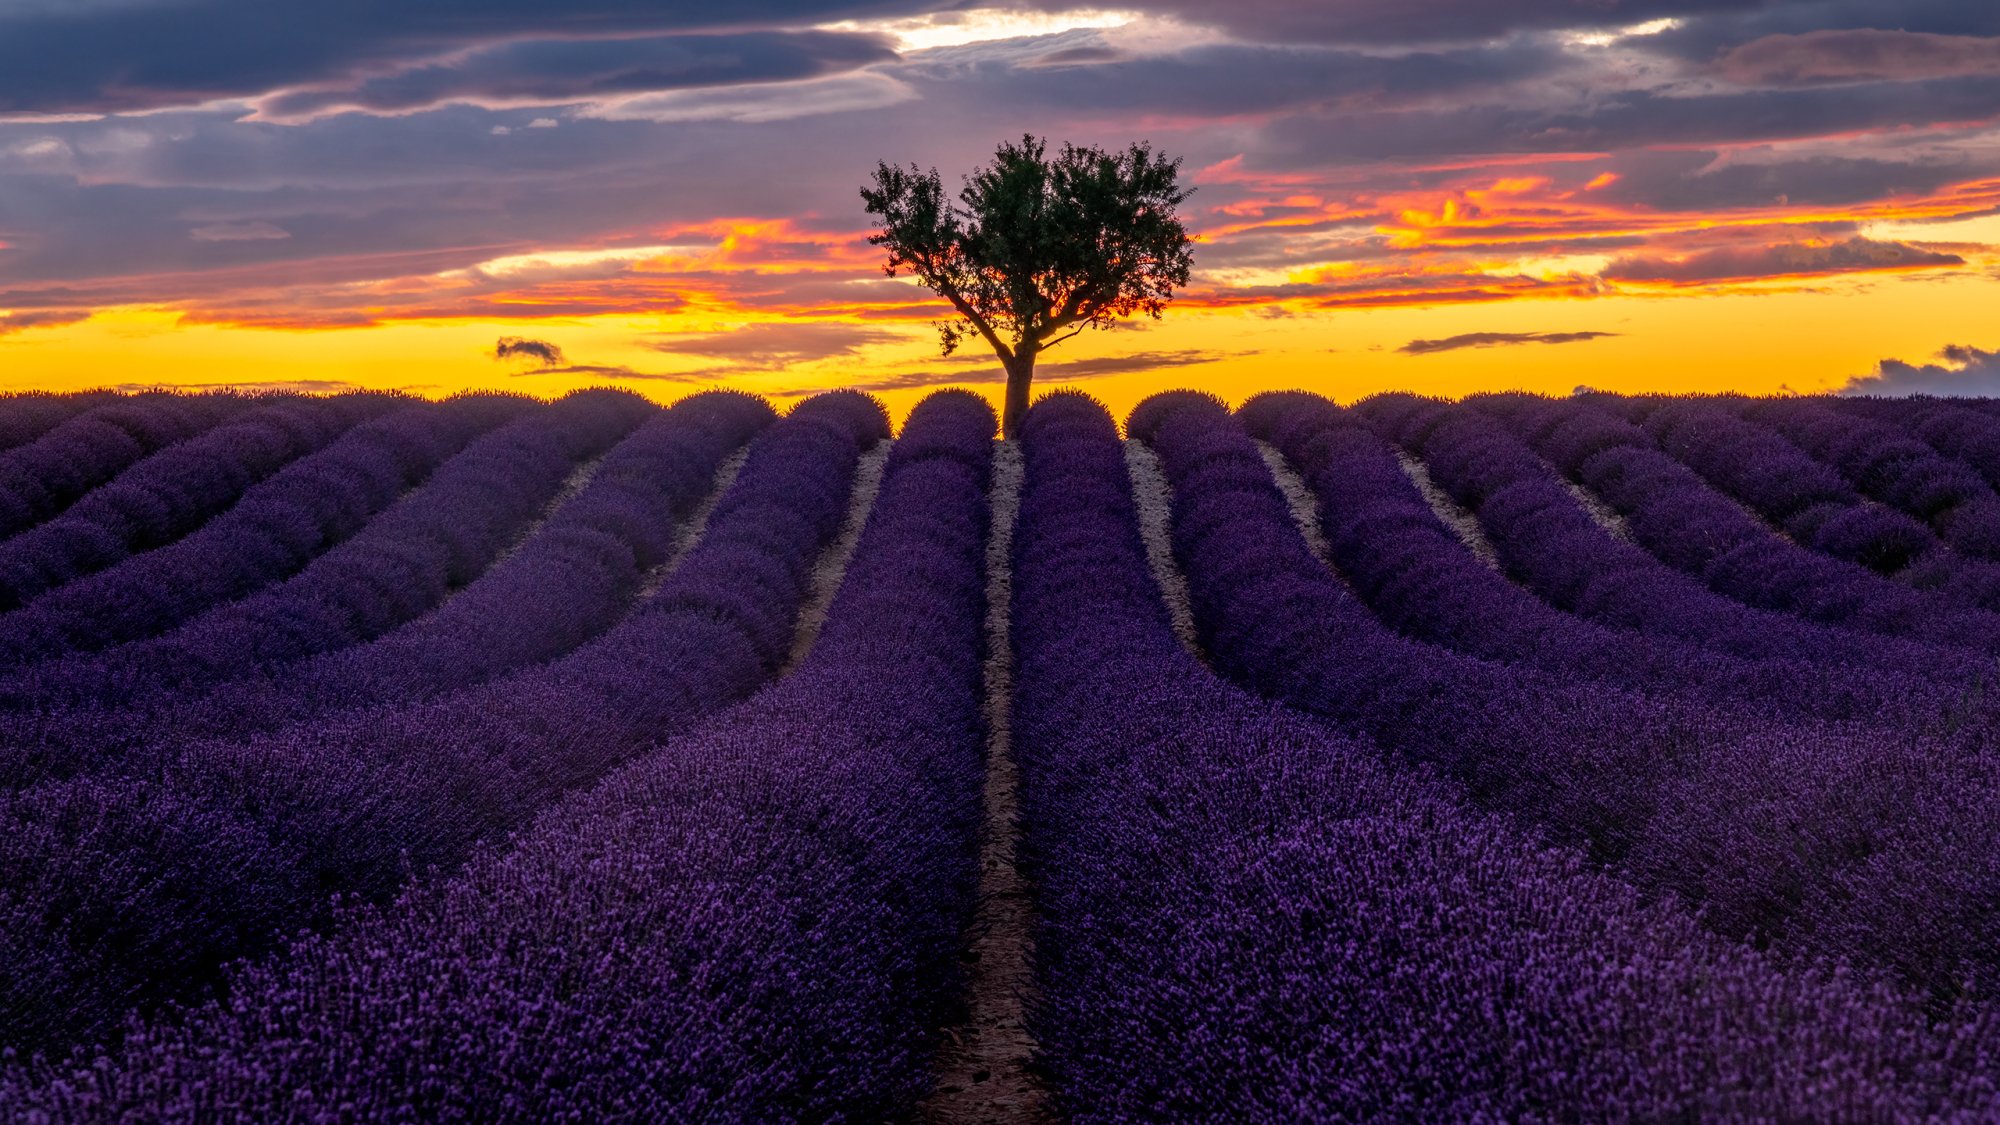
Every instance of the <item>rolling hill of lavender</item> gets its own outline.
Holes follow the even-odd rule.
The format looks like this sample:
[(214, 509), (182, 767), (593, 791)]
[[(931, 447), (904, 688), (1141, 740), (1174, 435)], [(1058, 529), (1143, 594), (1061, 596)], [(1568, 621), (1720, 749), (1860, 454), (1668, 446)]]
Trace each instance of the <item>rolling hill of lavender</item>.
[(985, 402), (960, 390), (927, 397), (896, 432), (877, 400), (834, 391), (781, 410), (751, 395), (709, 391), (668, 406), (598, 389), (562, 398), (119, 394), (0, 397), (0, 1122), (600, 1122), (1991, 1121), (2000, 1115), (2000, 404), (1981, 400), (1483, 395), (1455, 403), (1393, 393), (1345, 407), (1307, 393), (1262, 394), (1236, 409), (1198, 391), (1156, 395), (1120, 421), (1083, 393), (1048, 393), (1005, 443)]

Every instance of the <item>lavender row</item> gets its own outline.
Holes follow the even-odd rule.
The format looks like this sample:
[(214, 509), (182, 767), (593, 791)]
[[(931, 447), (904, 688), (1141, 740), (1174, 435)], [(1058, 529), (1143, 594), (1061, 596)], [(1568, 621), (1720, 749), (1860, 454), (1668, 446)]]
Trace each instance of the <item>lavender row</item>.
[(527, 530), (576, 471), (657, 412), (657, 407), (623, 391), (588, 391), (572, 394), (476, 440), (416, 490), (288, 580), (237, 602), (220, 605), (162, 636), (34, 665), (0, 681), (0, 701), (20, 706), (104, 708), (168, 690), (198, 688), (371, 639), (417, 618), (477, 577)]
[(2000, 615), (1965, 607), (1788, 541), (1664, 452), (1643, 429), (1588, 399), (1538, 400), (1511, 419), (1518, 430), (1541, 429), (1536, 447), (1623, 516), (1634, 538), (1663, 561), (1704, 581), (1711, 589), (1753, 606), (1780, 611), (1852, 631), (1875, 633), (1979, 651), (2000, 651)]
[(124, 1013), (209, 986), (227, 961), (264, 952), (296, 927), (325, 924), (333, 894), (381, 902), (413, 872), (461, 864), (477, 844), (516, 829), (567, 789), (589, 782), (664, 735), (749, 694), (770, 676), (786, 653), (812, 562), (839, 529), (859, 450), (887, 433), (881, 406), (859, 395), (835, 394), (809, 401), (762, 435), (703, 537), (656, 592), (615, 629), (561, 660), (431, 702), (378, 708), (235, 741), (212, 741), (176, 750), (150, 765), (129, 752), (119, 774), (46, 783), (0, 801), (0, 866), (13, 875), (0, 892), (0, 1045), (49, 1047), (104, 1035)]
[(1918, 729), (1944, 720), (1961, 705), (1963, 693), (1933, 680), (1805, 660), (1745, 660), (1672, 638), (1606, 627), (1558, 610), (1480, 561), (1439, 518), (1402, 468), (1392, 448), (1354, 414), (1312, 394), (1258, 395), (1240, 409), (1239, 416), (1254, 434), (1273, 443), (1316, 499), (1316, 519), (1334, 564), (1378, 616), (1404, 634), (1482, 658), (1522, 664), (1639, 691), (1716, 699), (1790, 718), (1857, 718)]
[[(1867, 500), (1836, 472), (1772, 429), (1741, 418), (1728, 401), (1707, 399), (1663, 400), (1644, 420), (1644, 429), (1659, 442), (1660, 448), (1697, 472), (1714, 487), (1758, 513), (1796, 543), (1894, 577), (1903, 584), (1923, 589), (1971, 606), (1989, 608), (2000, 604), (2000, 566), (1949, 550), (1925, 524), (1905, 513)], [(1914, 450), (1941, 461), (1931, 448), (1893, 428), (1854, 418), (1907, 455)], [(1991, 493), (1970, 469), (1956, 465), (1952, 483)]]
[(2000, 498), (1975, 469), (1893, 426), (1834, 409), (1821, 400), (1789, 399), (1762, 404), (1745, 402), (1738, 405), (1746, 416), (1767, 426), (1831, 467), (1869, 496), (1923, 522), (1956, 551), (1976, 559), (2000, 560)]
[(1018, 678), (1013, 730), (1023, 778), (1024, 843), (1037, 899), (1035, 1032), (1061, 1108), (1076, 1123), (1198, 1121), (1884, 1119), (1993, 1112), (1992, 1035), (1984, 1026), (1930, 1030), (1921, 1013), (1890, 995), (1826, 973), (1782, 969), (1496, 819), (1468, 813), (1451, 791), (1418, 772), (1386, 772), (1366, 741), (1339, 736), (1219, 682), (1176, 645), (1146, 567), (1114, 429), (1099, 406), (1060, 393), (1038, 402), (1026, 425), (1026, 481), (1012, 577)]
[[(1579, 475), (1593, 487), (1606, 485), (1599, 456), (1650, 439), (1607, 409), (1578, 410), (1569, 402), (1504, 397), (1482, 400), (1478, 410), (1397, 395), (1369, 401), (1356, 409), (1374, 428), (1423, 459), (1437, 485), (1477, 516), (1510, 575), (1555, 605), (1591, 620), (1656, 636), (1674, 637), (1747, 659), (1780, 659), (1878, 668), (1916, 678), (1933, 678), (1951, 688), (1969, 689), (1985, 671), (1985, 659), (1972, 653), (1803, 621), (1791, 614), (1751, 607), (1709, 589), (1701, 580), (1667, 565), (1639, 545), (1617, 538), (1586, 513), (1556, 470)], [(1641, 445), (1632, 447), (1663, 475), (1676, 494), (1691, 492), (1696, 518), (1683, 530), (1700, 538), (1708, 533), (1700, 518), (1718, 498), (1673, 461)], [(1487, 412), (1500, 412), (1554, 464), (1553, 468)]]
[(979, 807), (981, 562), (993, 414), (971, 396), (944, 394), (919, 404), (890, 457), (876, 504), (825, 627), (804, 663), (776, 687), (561, 801), (502, 852), (482, 853), (462, 875), (415, 888), (387, 908), (344, 911), (338, 930), (238, 976), (229, 1000), (147, 1028), (102, 1064), (86, 1052), (63, 1066), (14, 1067), (0, 1077), (0, 1117), (47, 1113), (51, 1121), (504, 1120), (905, 1120), (925, 1086), (934, 1033), (955, 990), (959, 931), (970, 913)]
[(320, 718), (338, 710), (423, 698), (481, 682), (495, 675), (559, 656), (609, 628), (629, 609), (646, 578), (665, 563), (698, 504), (708, 495), (721, 464), (771, 421), (772, 411), (760, 398), (711, 391), (682, 400), (620, 442), (596, 467), (583, 491), (567, 500), (514, 551), (431, 612), (379, 638), (194, 691), (173, 684), (109, 706), (83, 704), (0, 718), (0, 776), (14, 786), (114, 765), (129, 749), (245, 735)]
[(353, 426), (409, 401), (384, 395), (356, 394), (324, 399), (291, 398), (242, 412), (220, 425), (147, 458), (79, 500), (56, 519), (0, 545), (0, 608), (12, 609), (61, 584), (98, 571), (136, 554), (177, 540), (236, 502), (246, 489), (292, 461), (327, 445)]
[(308, 561), (350, 536), (482, 432), (524, 412), (530, 400), (478, 395), (441, 404), (417, 404), (356, 426), (318, 452), (302, 457), (247, 491), (237, 503), (185, 538), (59, 587), (15, 613), (0, 618), (0, 663), (27, 663), (67, 652), (87, 652), (163, 631), (213, 605), (239, 598), (299, 571)]
[(309, 713), (355, 699), (396, 699), (448, 690), (565, 653), (615, 625), (656, 570), (667, 562), (702, 502), (709, 497), (722, 466), (776, 418), (764, 400), (744, 393), (715, 391), (684, 398), (610, 450), (578, 494), (562, 503), (518, 549), (435, 611), (369, 645), (345, 649), (287, 670), (279, 682), (287, 713)]
[(2000, 489), (2000, 419), (1989, 413), (1950, 402), (1930, 399), (1896, 400), (1843, 399), (1837, 401), (1841, 407), (1866, 414), (1880, 412), (1878, 416), (1903, 427), (1946, 455), (1955, 458), (1976, 471), (1989, 487)]
[(33, 442), (80, 414), (119, 401), (120, 397), (111, 392), (91, 391), (70, 393), (16, 392), (0, 398), (0, 453)]
[(1772, 721), (1742, 708), (1697, 699), (1651, 698), (1525, 668), (1492, 664), (1406, 639), (1382, 627), (1308, 550), (1251, 441), (1221, 404), (1193, 397), (1147, 428), (1174, 488), (1174, 550), (1186, 571), (1200, 635), (1219, 668), (1252, 687), (1462, 781), (1474, 801), (1545, 825), (1558, 841), (1577, 843), (1645, 889), (1671, 892), (1698, 906), (1718, 933), (1755, 939), (1791, 957), (1838, 953), (1864, 968), (1892, 972), (1948, 1002), (1964, 993), (2000, 996), (2000, 946), (1991, 939), (1988, 906), (2000, 889), (2000, 756), (1984, 750), (1991, 723), (1950, 723), (1891, 736), (1859, 724)]
[(1894, 574), (1939, 545), (1929, 529), (1904, 514), (1867, 503), (1842, 476), (1772, 430), (1740, 418), (1727, 402), (1707, 398), (1662, 401), (1642, 424), (1663, 450), (1688, 466), (1719, 491), (1738, 500), (1797, 543), (1885, 574)]
[(32, 440), (0, 454), (0, 536), (13, 535), (55, 515), (83, 495), (146, 456), (198, 434), (259, 400), (232, 395), (173, 395), (161, 393), (115, 398), (65, 421)]

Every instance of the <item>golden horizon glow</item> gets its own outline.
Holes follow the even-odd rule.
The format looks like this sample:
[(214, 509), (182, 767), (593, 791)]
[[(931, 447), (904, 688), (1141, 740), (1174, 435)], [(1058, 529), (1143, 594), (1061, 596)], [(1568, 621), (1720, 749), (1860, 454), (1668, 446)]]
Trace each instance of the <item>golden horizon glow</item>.
[[(1048, 355), (1038, 387), (1075, 386), (1101, 399), (1120, 416), (1145, 396), (1168, 387), (1197, 386), (1235, 403), (1264, 390), (1305, 389), (1346, 402), (1393, 389), (1449, 397), (1508, 388), (1560, 395), (1582, 385), (1613, 391), (1784, 393), (1833, 390), (1887, 358), (1926, 360), (1945, 343), (1991, 344), (1965, 334), (2000, 302), (2000, 276), (1944, 284), (1874, 279), (1809, 290), (1733, 293), (1692, 299), (1646, 295), (1518, 300), (1464, 308), (1443, 319), (1431, 305), (1348, 309), (1325, 315), (1271, 315), (1254, 307), (1175, 310), (1143, 331), (1088, 334)], [(927, 324), (907, 324), (897, 340), (862, 344), (853, 355), (768, 369), (671, 359), (633, 340), (712, 333), (753, 324), (796, 324), (787, 318), (740, 321), (611, 315), (538, 322), (530, 327), (598, 367), (625, 365), (663, 378), (513, 369), (490, 358), (492, 340), (523, 328), (507, 320), (416, 321), (347, 329), (280, 329), (182, 324), (172, 312), (118, 310), (80, 324), (23, 330), (7, 339), (0, 390), (237, 386), (304, 390), (393, 389), (434, 397), (475, 389), (495, 389), (551, 397), (587, 386), (619, 386), (662, 402), (713, 387), (732, 387), (791, 401), (806, 393), (932, 371), (938, 377), (917, 388), (873, 387), (898, 419), (923, 395), (942, 386), (964, 386), (999, 404), (1001, 373), (985, 356), (940, 361)], [(1551, 305), (1573, 312), (1561, 328), (1616, 333), (1584, 343), (1463, 348), (1427, 356), (1399, 353), (1410, 340), (1545, 330)], [(1161, 355), (1163, 363), (1136, 371), (1078, 379), (1062, 374), (1061, 362), (1132, 355)], [(850, 316), (825, 322), (880, 328), (880, 322)]]

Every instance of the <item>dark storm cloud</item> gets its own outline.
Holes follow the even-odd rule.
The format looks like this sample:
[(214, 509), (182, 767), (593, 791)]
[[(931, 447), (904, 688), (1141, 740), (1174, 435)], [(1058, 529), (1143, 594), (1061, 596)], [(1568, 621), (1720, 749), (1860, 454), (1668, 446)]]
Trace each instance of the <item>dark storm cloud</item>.
[(363, 67), (404, 65), (504, 39), (590, 37), (693, 30), (795, 26), (870, 15), (898, 14), (951, 5), (925, 0), (664, 0), (587, 0), (558, 4), (532, 0), (345, 0), (335, 3), (276, 2), (272, 0), (161, 0), (152, 4), (40, 6), (23, 11), (0, 6), (0, 112), (111, 112), (179, 105), (345, 79)]
[(895, 52), (878, 36), (821, 32), (762, 32), (730, 35), (682, 35), (583, 41), (552, 40), (501, 44), (389, 74), (375, 75), (347, 85), (287, 92), (261, 101), (259, 115), (283, 120), (348, 108), (384, 113), (417, 111), (450, 102), (497, 104), (559, 104), (621, 94), (718, 85), (811, 78), (895, 58)]
[(1965, 265), (1965, 260), (1957, 255), (1906, 244), (1857, 237), (1835, 242), (1817, 244), (1805, 243), (1744, 247), (1722, 247), (1673, 258), (1639, 256), (1617, 259), (1601, 275), (1610, 280), (1688, 284), (1748, 279)]
[(1436, 339), (1415, 339), (1396, 349), (1399, 353), (1411, 355), (1427, 355), (1463, 349), (1532, 344), (1553, 345), (1580, 342), (1619, 335), (1619, 333), (1599, 331), (1573, 331), (1569, 332), (1474, 332)]
[(1853, 378), (1838, 391), (1845, 395), (1922, 395), (2000, 397), (2000, 350), (1987, 350), (1961, 345), (1949, 345), (1939, 353), (1940, 363), (1914, 364), (1894, 359), (1880, 360), (1874, 373)]

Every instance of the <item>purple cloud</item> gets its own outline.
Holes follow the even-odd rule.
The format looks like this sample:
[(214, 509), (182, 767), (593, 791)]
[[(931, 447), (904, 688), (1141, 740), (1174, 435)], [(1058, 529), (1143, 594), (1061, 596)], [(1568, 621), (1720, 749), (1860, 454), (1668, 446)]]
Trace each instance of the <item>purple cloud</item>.
[(0, 337), (33, 328), (64, 326), (88, 320), (93, 314), (91, 310), (52, 309), (33, 311), (16, 311), (0, 315)]
[(1953, 36), (1884, 29), (1843, 29), (1764, 37), (1732, 48), (1715, 61), (1714, 72), (1742, 85), (1800, 85), (1854, 82), (1913, 81), (1955, 76), (2000, 74), (2000, 37)]
[(122, 112), (251, 97), (297, 86), (349, 82), (365, 72), (423, 67), (465, 50), (509, 41), (597, 39), (702, 30), (797, 27), (858, 17), (905, 14), (942, 6), (934, 0), (734, 0), (726, 5), (682, 0), (583, 0), (555, 5), (533, 0), (434, 0), (412, 4), (272, 4), (257, 0), (155, 0), (149, 3), (0, 6), (0, 112)]
[(1677, 257), (1632, 256), (1615, 260), (1601, 275), (1610, 280), (1675, 284), (1694, 284), (1775, 277), (1936, 267), (1963, 266), (1966, 260), (1959, 255), (1906, 244), (1857, 237), (1830, 243), (1795, 243), (1746, 247), (1720, 247)]
[(296, 119), (345, 110), (404, 114), (455, 102), (500, 106), (562, 104), (645, 92), (813, 78), (895, 58), (896, 54), (881, 36), (822, 32), (756, 32), (730, 35), (678, 35), (574, 41), (558, 40), (504, 43), (344, 83), (289, 91), (261, 100), (258, 116), (276, 120)]
[[(1167, 0), (1153, 8), (1196, 23), (1219, 27), (1248, 39), (1277, 43), (1350, 43), (1393, 44), (1486, 41), (1520, 32), (1557, 29), (1614, 29), (1662, 18), (1698, 15), (1740, 5), (1741, 0), (1467, 0), (1425, 0), (1424, 4), (1401, 0)], [(1042, 0), (1042, 6), (1053, 11), (1071, 7), (1069, 0)]]
[(224, 222), (208, 224), (192, 228), (189, 232), (189, 237), (197, 241), (218, 242), (270, 240), (286, 239), (290, 237), (289, 232), (267, 221), (250, 221), (246, 222)]

